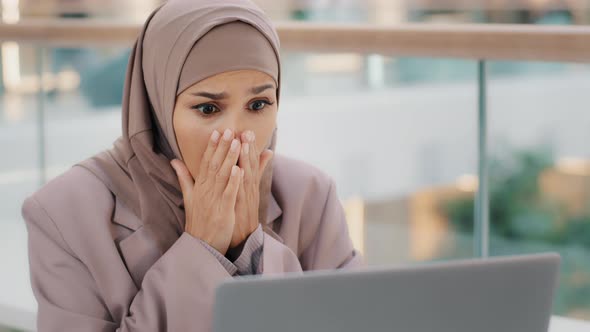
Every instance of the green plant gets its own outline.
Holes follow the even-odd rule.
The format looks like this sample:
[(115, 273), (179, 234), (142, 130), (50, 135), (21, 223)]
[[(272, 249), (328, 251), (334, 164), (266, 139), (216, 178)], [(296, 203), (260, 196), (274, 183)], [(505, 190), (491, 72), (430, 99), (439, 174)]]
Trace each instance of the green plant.
[[(503, 158), (492, 158), (490, 165), (490, 206), (490, 229), (495, 235), (514, 240), (532, 240), (555, 244), (577, 244), (590, 248), (590, 216), (568, 216), (559, 204), (544, 197), (539, 188), (539, 178), (542, 172), (554, 165), (553, 157), (550, 149), (541, 147), (536, 149), (513, 152)], [(473, 231), (474, 223), (474, 197), (445, 201), (442, 207), (443, 213), (457, 231), (469, 233)]]
[[(554, 309), (557, 314), (575, 313), (578, 309), (587, 312), (590, 307), (590, 215), (568, 215), (565, 209), (557, 203), (544, 197), (539, 187), (539, 178), (542, 172), (555, 165), (550, 149), (544, 148), (536, 149), (512, 152), (502, 157), (494, 157), (490, 163), (490, 252), (495, 255), (549, 251), (555, 251), (561, 253), (562, 261), (559, 291), (554, 304)], [(446, 216), (453, 228), (461, 234), (472, 234), (474, 223), (474, 197), (445, 201), (441, 207), (442, 213)]]

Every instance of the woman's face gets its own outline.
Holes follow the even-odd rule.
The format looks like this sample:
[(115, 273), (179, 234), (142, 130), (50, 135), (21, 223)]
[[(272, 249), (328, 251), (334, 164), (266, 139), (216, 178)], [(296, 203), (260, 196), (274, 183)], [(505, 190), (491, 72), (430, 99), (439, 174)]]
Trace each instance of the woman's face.
[(193, 177), (197, 176), (201, 160), (213, 131), (217, 130), (221, 136), (228, 129), (232, 130), (235, 138), (241, 140), (241, 134), (251, 130), (255, 135), (258, 154), (262, 152), (269, 145), (276, 122), (277, 112), (276, 85), (272, 77), (265, 73), (254, 70), (238, 70), (214, 75), (196, 83), (181, 93), (177, 98), (173, 114), (173, 125), (178, 145), (184, 161)]

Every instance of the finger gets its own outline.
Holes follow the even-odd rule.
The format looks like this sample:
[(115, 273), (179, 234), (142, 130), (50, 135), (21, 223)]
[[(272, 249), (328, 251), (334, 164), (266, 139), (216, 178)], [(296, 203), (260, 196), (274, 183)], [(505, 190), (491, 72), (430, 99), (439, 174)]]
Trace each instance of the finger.
[(235, 213), (235, 218), (234, 231), (230, 245), (232, 248), (238, 245), (240, 241), (241, 230), (244, 226), (243, 223), (247, 221), (247, 209), (246, 192), (244, 184), (244, 173), (243, 169), (240, 169), (241, 174), (239, 187), (237, 195), (234, 209)]
[[(240, 183), (237, 195), (236, 202), (236, 209), (243, 209), (246, 205), (246, 192), (244, 184), (244, 170), (242, 169), (240, 170), (241, 174)], [(238, 213), (245, 216), (246, 211), (236, 211), (236, 215), (237, 217)]]
[(236, 164), (238, 160), (240, 151), (240, 144), (239, 140), (235, 139), (231, 142), (230, 148), (222, 165), (219, 171), (215, 176), (215, 182), (219, 190), (218, 192), (223, 191), (227, 184), (232, 171), (232, 167), (237, 166)]
[(208, 168), (207, 174), (208, 178), (212, 178), (218, 173), (226, 158), (232, 141), (234, 137), (234, 133), (230, 129), (226, 129), (219, 143), (217, 148), (212, 157), (209, 163)]
[(199, 175), (196, 177), (199, 179), (199, 183), (203, 183), (206, 178), (210, 162), (218, 145), (220, 137), (220, 133), (216, 130), (214, 130), (210, 137), (205, 151), (201, 160)]
[(184, 202), (185, 203), (185, 207), (188, 206), (194, 185), (193, 179), (188, 169), (185, 165), (183, 161), (176, 159), (171, 160), (171, 165), (175, 171), (177, 175), (180, 184)]
[(237, 208), (240, 204), (241, 203), (245, 202), (246, 197), (245, 193), (244, 180), (244, 175), (245, 173), (243, 169), (240, 169), (241, 175), (240, 181), (240, 185), (238, 191), (236, 202), (236, 206)]
[(243, 143), (240, 155), (239, 164), (240, 168), (244, 171), (244, 185), (247, 185), (250, 181), (252, 177), (252, 170), (250, 162), (250, 143), (248, 143), (249, 139), (247, 133), (242, 134), (242, 139)]
[(250, 140), (249, 139), (250, 147), (250, 163), (252, 170), (253, 175), (257, 175), (259, 171), (258, 169), (259, 165), (258, 154), (258, 149), (256, 145), (256, 138), (254, 132), (250, 131), (250, 136), (249, 134)]
[(228, 183), (223, 193), (222, 198), (225, 209), (235, 209), (236, 201), (241, 179), (241, 172), (238, 166), (233, 165), (231, 169), (230, 176)]

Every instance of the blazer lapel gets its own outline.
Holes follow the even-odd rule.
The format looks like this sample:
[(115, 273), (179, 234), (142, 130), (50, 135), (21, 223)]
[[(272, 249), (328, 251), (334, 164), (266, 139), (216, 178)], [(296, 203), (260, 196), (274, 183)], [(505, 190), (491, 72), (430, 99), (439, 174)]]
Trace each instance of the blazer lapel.
[(269, 200), (269, 204), (267, 212), (266, 224), (263, 228), (264, 231), (278, 241), (284, 243), (283, 239), (277, 232), (278, 229), (282, 220), (281, 215), (282, 217), (282, 210), (275, 197), (273, 193), (271, 192)]
[(118, 243), (120, 253), (129, 273), (138, 289), (142, 282), (144, 276), (147, 271), (163, 254), (155, 241), (149, 235), (146, 231), (141, 220), (128, 208), (124, 204), (118, 197), (115, 204), (115, 211), (113, 217), (113, 223), (123, 226), (133, 231), (133, 233), (122, 240)]
[(272, 193), (268, 196), (270, 196), (269, 201), (269, 205), (267, 210), (267, 214), (266, 223), (269, 224), (273, 222), (282, 215), (282, 210), (277, 201)]
[(119, 197), (115, 197), (115, 208), (112, 221), (115, 223), (125, 227), (131, 230), (135, 231), (141, 227), (142, 223), (141, 219), (136, 216), (132, 211), (132, 210), (125, 205)]

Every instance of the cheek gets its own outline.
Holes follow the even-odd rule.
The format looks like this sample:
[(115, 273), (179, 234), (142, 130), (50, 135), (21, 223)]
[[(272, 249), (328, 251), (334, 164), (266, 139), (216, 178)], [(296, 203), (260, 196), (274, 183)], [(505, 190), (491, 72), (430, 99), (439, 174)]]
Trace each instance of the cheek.
[(276, 122), (274, 121), (269, 121), (259, 125), (254, 131), (256, 135), (256, 143), (258, 151), (261, 152), (269, 146), (272, 134), (276, 126)]
[(195, 178), (200, 167), (201, 158), (206, 149), (209, 138), (213, 129), (209, 130), (205, 127), (196, 119), (180, 115), (177, 117), (175, 116), (174, 122), (175, 132), (179, 148), (185, 163), (192, 175)]

